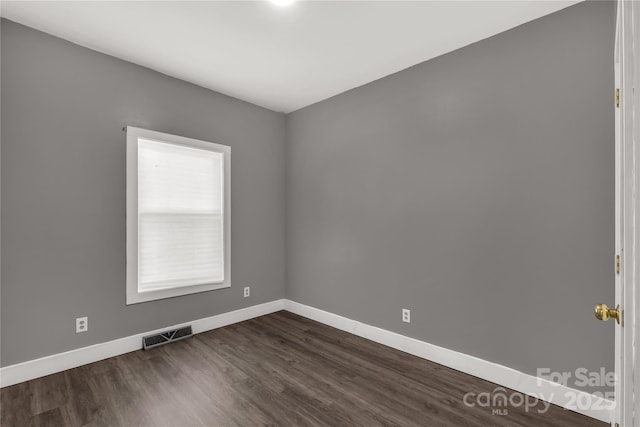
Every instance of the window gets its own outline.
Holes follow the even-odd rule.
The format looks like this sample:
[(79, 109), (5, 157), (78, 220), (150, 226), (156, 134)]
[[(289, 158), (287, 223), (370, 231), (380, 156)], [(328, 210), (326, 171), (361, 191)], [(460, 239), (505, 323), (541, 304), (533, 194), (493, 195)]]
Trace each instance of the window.
[(137, 303), (222, 288), (230, 286), (230, 147), (212, 143), (127, 126), (127, 304)]

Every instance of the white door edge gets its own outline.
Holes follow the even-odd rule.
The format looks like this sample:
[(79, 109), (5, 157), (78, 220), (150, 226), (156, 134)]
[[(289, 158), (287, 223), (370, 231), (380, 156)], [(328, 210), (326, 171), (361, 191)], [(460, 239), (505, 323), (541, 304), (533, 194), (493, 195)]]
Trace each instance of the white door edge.
[(624, 427), (640, 426), (640, 401), (637, 388), (640, 383), (640, 375), (635, 347), (639, 339), (640, 275), (640, 176), (640, 102), (638, 94), (640, 87), (640, 2), (618, 0), (617, 5), (615, 60), (615, 89), (619, 89), (619, 107), (615, 107), (616, 149), (616, 253), (621, 255), (621, 268), (615, 279), (615, 304), (619, 304), (623, 313), (623, 326), (615, 325), (615, 368), (617, 379), (615, 389), (616, 410), (614, 423)]

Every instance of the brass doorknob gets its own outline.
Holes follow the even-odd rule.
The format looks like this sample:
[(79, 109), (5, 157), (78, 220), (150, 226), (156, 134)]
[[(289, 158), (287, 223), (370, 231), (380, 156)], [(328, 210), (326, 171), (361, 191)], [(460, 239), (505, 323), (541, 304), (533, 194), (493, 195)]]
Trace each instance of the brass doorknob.
[(600, 320), (605, 321), (610, 318), (615, 318), (618, 324), (620, 324), (621, 313), (619, 304), (614, 310), (610, 308), (605, 304), (597, 304), (594, 309), (594, 313), (596, 318)]

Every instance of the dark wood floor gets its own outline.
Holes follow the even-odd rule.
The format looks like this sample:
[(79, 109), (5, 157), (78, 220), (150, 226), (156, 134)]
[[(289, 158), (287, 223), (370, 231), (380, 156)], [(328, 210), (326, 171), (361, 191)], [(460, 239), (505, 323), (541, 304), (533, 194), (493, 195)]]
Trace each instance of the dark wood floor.
[(286, 312), (273, 314), (197, 335), (192, 338), (147, 351), (138, 351), (9, 387), (1, 389), (1, 426), (49, 425), (54, 426), (249, 426), (268, 425), (291, 426), (370, 426), (389, 425), (412, 426), (574, 426), (606, 425), (575, 413), (553, 406), (544, 415), (514, 407), (507, 407), (508, 415), (492, 415), (492, 408), (465, 406), (463, 396), (468, 392), (494, 391), (496, 385)]

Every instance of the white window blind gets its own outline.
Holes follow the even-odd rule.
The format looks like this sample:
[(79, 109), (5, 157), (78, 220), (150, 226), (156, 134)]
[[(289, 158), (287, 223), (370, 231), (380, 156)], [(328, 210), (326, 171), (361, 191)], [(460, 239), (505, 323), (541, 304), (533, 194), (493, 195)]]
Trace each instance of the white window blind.
[(221, 283), (224, 279), (223, 184), (223, 154), (206, 150), (139, 138), (138, 144), (138, 205), (139, 291), (144, 292), (170, 287), (187, 286), (210, 283)]
[(127, 134), (127, 304), (135, 303), (221, 288), (230, 286), (229, 271), (229, 168), (230, 150), (227, 146), (131, 127), (127, 127)]

